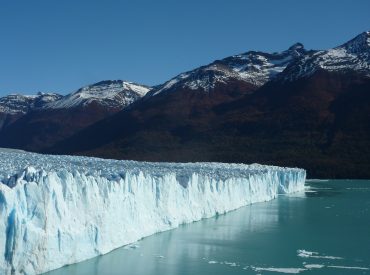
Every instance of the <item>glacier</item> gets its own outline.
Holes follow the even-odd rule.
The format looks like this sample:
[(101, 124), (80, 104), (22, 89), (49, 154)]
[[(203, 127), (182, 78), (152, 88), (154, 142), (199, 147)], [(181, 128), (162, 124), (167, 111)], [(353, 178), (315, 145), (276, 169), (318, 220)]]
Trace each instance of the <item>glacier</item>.
[(1, 149), (0, 154), (0, 274), (38, 274), (101, 255), (155, 233), (175, 228), (182, 224), (196, 221), (230, 211), (252, 203), (271, 200), (281, 194), (296, 192), (304, 188), (306, 173), (304, 169), (257, 165), (210, 163), (156, 163), (129, 161), (108, 160), (88, 157), (44, 155), (26, 152)]

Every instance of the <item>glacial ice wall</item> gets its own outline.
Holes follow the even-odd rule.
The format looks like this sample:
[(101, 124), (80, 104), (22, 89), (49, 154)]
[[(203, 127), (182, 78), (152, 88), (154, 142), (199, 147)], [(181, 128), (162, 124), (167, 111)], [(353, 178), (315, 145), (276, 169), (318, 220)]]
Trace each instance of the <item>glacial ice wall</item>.
[(50, 156), (31, 153), (0, 150), (0, 274), (30, 274), (41, 273), (97, 256), (155, 233), (177, 227), (181, 224), (188, 223), (229, 211), (252, 203), (270, 200), (281, 194), (294, 192), (303, 189), (306, 174), (305, 170), (296, 168), (283, 168), (271, 166), (211, 163), (151, 163), (128, 161), (105, 160), (95, 158), (64, 156)]

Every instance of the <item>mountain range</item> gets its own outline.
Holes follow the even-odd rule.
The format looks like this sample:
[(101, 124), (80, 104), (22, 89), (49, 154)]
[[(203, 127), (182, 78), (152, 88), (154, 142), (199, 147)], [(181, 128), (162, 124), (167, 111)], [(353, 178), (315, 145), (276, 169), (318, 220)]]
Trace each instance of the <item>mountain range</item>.
[(332, 178), (370, 178), (370, 32), (364, 32), (343, 45), (327, 50), (307, 50), (299, 42), (283, 52), (271, 53), (252, 51), (226, 58), (181, 74), (160, 85), (153, 87), (118, 80), (101, 82), (82, 88), (71, 94), (64, 96), (52, 93), (40, 93), (34, 96), (12, 95), (0, 98), (0, 146), (46, 153), (87, 155), (108, 158), (156, 161), (180, 161), (184, 162), (204, 161), (258, 163), (286, 166), (298, 166), (307, 169), (309, 177)]
[(0, 146), (15, 148), (19, 148), (32, 151), (40, 151), (72, 135), (82, 129), (98, 121), (122, 110), (122, 109), (143, 96), (149, 91), (148, 87), (125, 81), (117, 80), (115, 81), (104, 81), (91, 85), (82, 88), (73, 93), (63, 96), (53, 93), (40, 93), (35, 96), (11, 95), (4, 97), (0, 99), (0, 139)]

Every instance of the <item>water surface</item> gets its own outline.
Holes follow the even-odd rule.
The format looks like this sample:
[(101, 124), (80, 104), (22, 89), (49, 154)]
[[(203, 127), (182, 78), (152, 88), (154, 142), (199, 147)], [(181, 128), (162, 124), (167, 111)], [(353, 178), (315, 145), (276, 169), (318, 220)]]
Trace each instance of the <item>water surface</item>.
[(101, 274), (140, 275), (145, 274), (156, 275), (239, 274), (370, 274), (370, 181), (331, 181), (309, 181), (305, 192), (281, 196), (277, 199), (269, 202), (254, 204), (220, 216), (181, 226), (176, 229), (148, 237), (132, 245), (118, 249), (108, 254), (77, 264), (68, 266), (46, 274), (51, 275), (74, 274), (79, 275)]

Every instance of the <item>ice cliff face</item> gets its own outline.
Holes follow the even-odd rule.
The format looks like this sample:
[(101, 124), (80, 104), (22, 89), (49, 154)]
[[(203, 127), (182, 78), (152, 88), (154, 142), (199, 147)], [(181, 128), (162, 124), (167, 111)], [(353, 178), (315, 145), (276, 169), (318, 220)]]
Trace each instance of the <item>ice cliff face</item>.
[(100, 255), (154, 233), (174, 228), (183, 223), (188, 223), (229, 211), (251, 203), (270, 200), (281, 194), (293, 192), (303, 189), (306, 174), (303, 169), (253, 165), (209, 163), (196, 163), (182, 164), (105, 160), (85, 157), (51, 156), (0, 150), (0, 274), (29, 274), (40, 273)]

